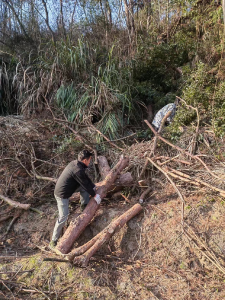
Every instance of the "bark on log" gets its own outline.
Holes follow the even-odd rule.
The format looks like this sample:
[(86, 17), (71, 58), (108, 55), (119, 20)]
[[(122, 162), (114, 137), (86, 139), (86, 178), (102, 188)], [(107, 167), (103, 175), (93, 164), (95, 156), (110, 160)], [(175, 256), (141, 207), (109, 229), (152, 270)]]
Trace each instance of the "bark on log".
[(107, 160), (105, 156), (98, 156), (98, 165), (100, 174), (103, 180), (106, 177), (110, 171), (111, 170)]
[(31, 205), (29, 204), (23, 204), (19, 202), (12, 200), (11, 199), (0, 194), (0, 199), (1, 199), (7, 203), (11, 206), (15, 207), (16, 208), (20, 208), (26, 210), (28, 210), (29, 209)]
[[(101, 246), (106, 242), (108, 242), (112, 235), (116, 233), (119, 230), (131, 219), (136, 215), (142, 211), (142, 207), (140, 204), (136, 204), (118, 218), (110, 223), (107, 227), (90, 241), (84, 245), (78, 248), (73, 250), (69, 255), (68, 257), (71, 261), (74, 257), (73, 263), (80, 266), (85, 267), (86, 267), (90, 259)], [(75, 258), (76, 255), (80, 255), (76, 257)]]
[[(61, 254), (65, 254), (69, 252), (73, 244), (83, 231), (90, 222), (99, 206), (96, 202), (93, 197), (92, 197), (82, 214), (77, 217), (70, 225), (61, 239), (60, 239), (56, 248), (56, 252)], [(129, 158), (124, 157), (122, 156), (117, 164), (110, 172), (106, 177), (98, 186), (98, 194), (103, 198), (106, 196), (107, 192), (111, 187), (122, 170), (127, 166), (129, 162)]]
[[(100, 156), (99, 155), (98, 160), (99, 171), (102, 178), (104, 180), (111, 170), (107, 160), (105, 156)], [(134, 181), (133, 180), (132, 176), (130, 172), (128, 172), (124, 174), (121, 174), (115, 182), (115, 185), (118, 186), (125, 186), (130, 184)]]

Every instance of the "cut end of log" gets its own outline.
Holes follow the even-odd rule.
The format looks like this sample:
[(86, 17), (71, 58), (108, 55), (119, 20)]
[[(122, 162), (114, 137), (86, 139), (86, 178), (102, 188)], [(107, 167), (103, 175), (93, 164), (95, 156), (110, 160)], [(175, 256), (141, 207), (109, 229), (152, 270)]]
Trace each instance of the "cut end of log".
[(57, 248), (56, 246), (53, 250), (56, 254), (62, 256), (63, 258), (64, 256), (66, 260), (67, 259), (65, 253), (64, 255), (61, 251), (60, 252)]

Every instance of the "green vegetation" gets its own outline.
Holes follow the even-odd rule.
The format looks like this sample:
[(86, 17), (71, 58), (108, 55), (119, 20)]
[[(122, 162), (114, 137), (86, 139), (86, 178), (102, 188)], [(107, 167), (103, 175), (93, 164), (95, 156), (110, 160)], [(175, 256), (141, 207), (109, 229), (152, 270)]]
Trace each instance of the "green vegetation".
[[(225, 132), (224, 101), (225, 79), (224, 58), (224, 38), (223, 11), (219, 2), (184, 1), (174, 1), (155, 3), (136, 4), (128, 1), (121, 6), (120, 2), (89, 3), (83, 2), (79, 3), (56, 1), (56, 16), (49, 15), (51, 1), (30, 1), (30, 8), (5, 0), (0, 12), (2, 20), (1, 33), (2, 39), (0, 57), (0, 115), (22, 113), (28, 116), (41, 113), (45, 110), (47, 103), (52, 107), (54, 114), (64, 114), (69, 121), (81, 125), (93, 125), (112, 140), (128, 134), (128, 126), (134, 126), (140, 130), (139, 137), (150, 138), (149, 134), (142, 131), (142, 120), (147, 117), (146, 107), (151, 105), (153, 114), (163, 106), (175, 100), (176, 95), (182, 97), (186, 102), (199, 110), (200, 122), (211, 126), (216, 135), (222, 137)], [(183, 106), (179, 109), (173, 124), (167, 129), (171, 139), (177, 139), (181, 133), (179, 127), (196, 123), (196, 114)], [(128, 12), (123, 16), (117, 12), (126, 9), (127, 4), (129, 8)], [(23, 8), (26, 12), (22, 19), (19, 13)], [(15, 17), (16, 23), (11, 23), (9, 16)], [(66, 17), (74, 11), (69, 22)]]

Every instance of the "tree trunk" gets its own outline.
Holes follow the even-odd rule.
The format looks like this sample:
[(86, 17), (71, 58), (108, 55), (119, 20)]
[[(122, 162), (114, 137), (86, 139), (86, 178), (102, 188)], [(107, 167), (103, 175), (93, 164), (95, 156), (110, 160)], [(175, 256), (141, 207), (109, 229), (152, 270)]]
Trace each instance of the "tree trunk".
[(29, 36), (22, 22), (21, 21), (19, 16), (14, 7), (14, 4), (12, 0), (3, 0), (3, 3), (5, 3), (13, 13), (13, 14), (15, 17), (15, 18), (20, 26), (20, 27), (26, 38), (32, 42), (33, 42), (32, 38)]
[[(126, 186), (130, 186), (132, 184), (133, 180), (133, 178), (130, 172), (128, 172), (126, 173), (121, 175), (110, 188), (107, 192), (106, 197), (111, 197), (111, 195), (119, 191), (124, 187)], [(75, 202), (79, 202), (80, 198), (80, 194), (79, 192), (75, 192), (69, 199), (70, 201)], [(101, 185), (101, 181), (100, 183), (96, 183), (96, 187), (102, 186)], [(42, 179), (44, 178), (39, 177)]]
[[(77, 217), (70, 225), (67, 229), (65, 233), (58, 243), (56, 248), (56, 252), (59, 252), (65, 254), (69, 252), (73, 244), (83, 231), (90, 222), (99, 206), (96, 202), (93, 197), (92, 197), (82, 214)], [(111, 187), (122, 170), (127, 166), (129, 162), (129, 158), (123, 157), (123, 155), (117, 164), (110, 172), (103, 181), (99, 183), (98, 188), (98, 194), (103, 198), (106, 196), (107, 192)]]
[(136, 204), (118, 218), (110, 223), (107, 227), (86, 244), (80, 247), (73, 250), (67, 257), (71, 262), (73, 260), (74, 264), (79, 265), (83, 267), (86, 267), (90, 259), (95, 253), (104, 243), (108, 242), (111, 237), (118, 231), (131, 219), (136, 215), (142, 211), (142, 207), (140, 204)]
[(44, 7), (45, 11), (46, 19), (45, 17), (45, 22), (51, 34), (53, 43), (54, 43), (55, 46), (56, 44), (55, 34), (51, 27), (49, 23), (49, 15), (46, 2), (45, 0), (42, 0), (42, 3)]

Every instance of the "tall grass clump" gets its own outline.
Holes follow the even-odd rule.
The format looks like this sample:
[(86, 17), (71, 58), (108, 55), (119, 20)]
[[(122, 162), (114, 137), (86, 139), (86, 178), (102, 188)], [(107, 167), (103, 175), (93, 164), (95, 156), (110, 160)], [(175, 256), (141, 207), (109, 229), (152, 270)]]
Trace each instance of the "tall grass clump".
[(17, 113), (18, 107), (17, 95), (16, 82), (16, 68), (17, 70), (15, 63), (12, 61), (8, 63), (2, 61), (0, 64), (0, 115), (7, 115)]
[[(135, 119), (134, 109), (135, 105), (131, 98), (132, 78), (131, 70), (129, 67), (123, 68), (119, 68), (119, 60), (113, 56), (113, 46), (107, 54), (100, 56), (97, 49), (90, 49), (86, 43), (79, 41), (78, 45), (74, 48), (72, 53), (71, 48), (67, 48), (67, 55), (63, 55), (63, 63), (62, 68), (67, 64), (67, 73), (73, 74), (73, 79), (72, 83), (66, 82), (58, 89), (56, 97), (58, 106), (62, 109), (67, 116), (69, 120), (78, 124), (93, 124), (102, 132), (112, 139), (120, 137), (124, 130), (125, 126)], [(62, 62), (62, 60), (57, 59), (57, 63)], [(67, 59), (71, 54), (71, 60)], [(69, 65), (70, 60), (70, 71), (68, 71)]]

